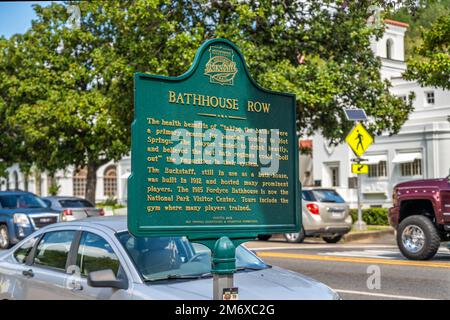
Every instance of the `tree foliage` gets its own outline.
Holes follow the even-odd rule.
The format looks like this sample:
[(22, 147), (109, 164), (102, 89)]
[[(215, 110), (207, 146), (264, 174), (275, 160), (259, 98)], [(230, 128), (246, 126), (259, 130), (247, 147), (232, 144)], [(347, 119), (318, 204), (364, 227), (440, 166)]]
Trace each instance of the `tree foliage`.
[[(237, 44), (245, 55), (250, 71), (259, 84), (269, 89), (295, 93), (297, 97), (298, 128), (302, 135), (311, 134), (319, 130), (327, 138), (334, 142), (341, 142), (353, 124), (345, 119), (343, 108), (351, 106), (364, 108), (370, 117), (369, 130), (375, 133), (388, 132), (397, 133), (413, 108), (389, 93), (389, 83), (380, 78), (380, 61), (370, 49), (370, 39), (380, 37), (384, 28), (366, 24), (373, 5), (389, 6), (390, 1), (339, 1), (323, 0), (319, 1), (269, 0), (252, 1), (230, 0), (117, 0), (113, 1), (73, 1), (34, 7), (38, 17), (26, 33), (0, 42), (0, 93), (0, 123), (2, 136), (12, 140), (5, 147), (17, 145), (19, 136), (28, 159), (40, 168), (53, 171), (71, 165), (88, 167), (88, 199), (94, 198), (96, 168), (112, 159), (118, 159), (129, 152), (131, 122), (133, 118), (133, 72), (144, 72), (163, 75), (179, 75), (188, 69), (199, 46), (207, 39), (218, 37), (226, 38)], [(67, 6), (77, 4), (81, 11), (81, 27), (69, 28)]]
[(429, 29), (423, 32), (421, 45), (416, 48), (416, 55), (408, 61), (408, 68), (404, 78), (411, 80), (416, 80), (423, 86), (429, 86), (440, 87), (444, 89), (450, 89), (450, 16), (441, 16), (436, 22), (431, 25)]
[(422, 43), (421, 33), (427, 29), (441, 17), (450, 15), (450, 0), (421, 0), (410, 6), (403, 6), (394, 10), (389, 13), (389, 18), (403, 22), (408, 23), (409, 26), (405, 35), (405, 56), (408, 58), (415, 56), (415, 48)]

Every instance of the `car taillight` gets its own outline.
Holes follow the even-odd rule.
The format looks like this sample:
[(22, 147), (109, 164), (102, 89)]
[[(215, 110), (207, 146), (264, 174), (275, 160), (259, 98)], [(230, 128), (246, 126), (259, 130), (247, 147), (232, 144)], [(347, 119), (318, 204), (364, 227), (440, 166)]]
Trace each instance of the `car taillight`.
[(63, 215), (66, 216), (72, 216), (73, 214), (72, 210), (68, 209), (66, 209), (63, 211)]
[(102, 207), (99, 211), (99, 215), (102, 216), (106, 215), (105, 214), (104, 210)]
[(309, 204), (306, 205), (306, 206), (308, 210), (311, 214), (317, 214), (315, 215), (319, 214), (319, 209), (318, 205), (311, 203)]

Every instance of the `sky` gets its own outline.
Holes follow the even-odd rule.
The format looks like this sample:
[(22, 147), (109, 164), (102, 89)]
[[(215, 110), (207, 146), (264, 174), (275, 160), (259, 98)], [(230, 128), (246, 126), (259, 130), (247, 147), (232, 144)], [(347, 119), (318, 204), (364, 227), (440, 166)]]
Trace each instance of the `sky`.
[(39, 4), (43, 5), (51, 3), (49, 1), (18, 1), (12, 2), (7, 1), (5, 2), (0, 2), (0, 36), (4, 36), (8, 38), (12, 35), (16, 33), (24, 33), (27, 29), (31, 27), (31, 21), (35, 16), (34, 11), (32, 7), (33, 4)]

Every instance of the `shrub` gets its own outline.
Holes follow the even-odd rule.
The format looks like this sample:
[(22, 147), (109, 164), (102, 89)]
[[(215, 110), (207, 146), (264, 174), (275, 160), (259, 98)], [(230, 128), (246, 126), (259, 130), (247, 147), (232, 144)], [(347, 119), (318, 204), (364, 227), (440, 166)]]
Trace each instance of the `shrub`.
[(113, 197), (110, 197), (109, 199), (108, 197), (104, 203), (105, 206), (109, 206), (114, 207), (116, 204), (117, 206), (117, 199)]
[(100, 202), (95, 205), (97, 208), (101, 208), (110, 207), (114, 210), (117, 209), (125, 208), (126, 207), (125, 205), (117, 204), (117, 203), (112, 205), (111, 202), (106, 202)]
[(61, 186), (54, 182), (53, 181), (49, 187), (48, 192), (51, 196), (57, 196), (61, 187)]
[[(367, 209), (363, 209), (362, 211), (362, 215), (363, 221), (367, 223), (367, 225), (389, 225), (388, 218), (388, 209), (386, 208), (369, 208)], [(350, 215), (351, 215), (354, 222), (356, 222), (358, 218), (358, 216), (357, 209), (351, 209), (350, 211)]]

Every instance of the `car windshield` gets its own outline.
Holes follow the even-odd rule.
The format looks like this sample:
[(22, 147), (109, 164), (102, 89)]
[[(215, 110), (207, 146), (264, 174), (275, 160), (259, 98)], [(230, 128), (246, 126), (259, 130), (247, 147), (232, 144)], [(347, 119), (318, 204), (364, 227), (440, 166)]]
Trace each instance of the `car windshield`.
[(43, 200), (31, 194), (15, 194), (13, 195), (4, 195), (0, 196), (0, 204), (2, 208), (10, 209), (25, 208), (45, 208), (47, 207)]
[(338, 203), (345, 203), (345, 201), (336, 191), (332, 190), (313, 190), (309, 192), (311, 192), (314, 199), (319, 202)]
[(64, 200), (59, 200), (59, 204), (64, 208), (90, 208), (94, 207), (91, 203), (86, 200), (82, 199), (66, 199)]
[[(209, 275), (211, 271), (211, 252), (206, 246), (195, 243), (191, 243), (186, 237), (140, 237), (136, 238), (127, 232), (117, 234), (119, 240), (133, 261), (138, 271), (142, 276), (144, 280), (151, 281), (167, 279), (198, 277)], [(236, 249), (236, 266), (238, 270), (258, 270), (270, 267), (250, 252), (241, 246)]]

